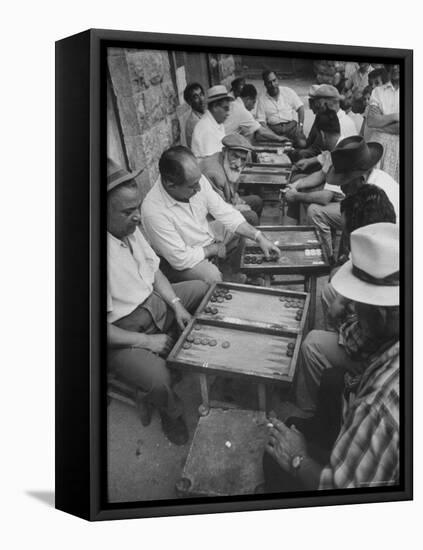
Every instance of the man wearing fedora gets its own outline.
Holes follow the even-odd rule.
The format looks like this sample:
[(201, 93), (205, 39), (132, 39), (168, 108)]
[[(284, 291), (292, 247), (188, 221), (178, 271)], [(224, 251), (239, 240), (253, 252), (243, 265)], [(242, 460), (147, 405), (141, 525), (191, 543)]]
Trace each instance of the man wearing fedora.
[[(343, 97), (338, 91), (336, 87), (328, 84), (322, 84), (320, 85), (311, 87), (309, 93), (309, 100), (312, 103), (315, 114), (326, 112), (329, 109), (335, 112), (338, 118), (340, 127), (340, 134), (344, 139), (357, 134), (357, 130), (353, 121), (345, 112), (341, 107), (341, 101)], [(303, 171), (310, 170), (313, 166), (319, 170), (318, 156), (324, 149), (320, 133), (316, 131), (316, 119), (310, 129), (306, 149), (298, 151), (298, 156), (302, 158), (296, 162), (296, 169)], [(311, 142), (311, 136), (315, 137)]]
[(339, 142), (335, 149), (331, 153), (331, 159), (332, 165), (327, 172), (326, 183), (321, 191), (302, 192), (293, 189), (289, 196), (291, 201), (303, 202), (309, 204), (307, 212), (309, 223), (315, 226), (319, 232), (324, 249), (329, 261), (334, 261), (334, 254), (331, 230), (342, 229), (342, 219), (340, 209), (340, 202), (345, 196), (353, 194), (363, 185), (367, 183), (373, 184), (384, 190), (395, 209), (397, 220), (399, 219), (399, 186), (391, 176), (375, 167), (383, 153), (383, 148), (380, 144), (371, 142), (366, 143), (361, 136), (352, 136)]
[(191, 147), (192, 151), (197, 158), (203, 158), (214, 154), (222, 150), (222, 140), (225, 135), (225, 129), (223, 124), (229, 115), (230, 103), (235, 100), (227, 91), (225, 85), (217, 85), (208, 89), (207, 94), (207, 110), (201, 119), (196, 125), (193, 132)]
[[(158, 254), (169, 263), (168, 277), (172, 282), (200, 279), (208, 283), (222, 281), (221, 268), (225, 275), (225, 280), (239, 280), (237, 272), (239, 268), (240, 236), (255, 240), (268, 258), (270, 253), (280, 256), (280, 252), (277, 246), (266, 238), (260, 231), (248, 224), (242, 214), (215, 192), (208, 180), (201, 172), (198, 161), (187, 147), (175, 146), (163, 152), (159, 162), (160, 178), (146, 196), (142, 205), (142, 222), (150, 243)], [(210, 221), (211, 216), (215, 221)]]
[(238, 193), (238, 184), (241, 173), (247, 162), (249, 155), (253, 148), (249, 141), (241, 135), (234, 133), (224, 137), (222, 141), (223, 147), (222, 151), (200, 161), (200, 167), (202, 172), (207, 178), (216, 192), (227, 202), (233, 205), (235, 209), (241, 212), (247, 222), (254, 226), (258, 226), (263, 206), (263, 201), (258, 195), (251, 195), (240, 197)]
[(137, 406), (142, 424), (147, 426), (151, 420), (152, 409), (157, 408), (160, 414), (163, 432), (172, 443), (179, 445), (186, 443), (189, 435), (184, 421), (182, 403), (171, 387), (171, 377), (164, 361), (173, 344), (171, 333), (178, 329), (182, 331), (191, 317), (189, 312), (194, 312), (208, 288), (202, 281), (193, 281), (172, 286), (160, 270), (158, 258), (143, 236), (139, 228), (141, 220), (140, 213), (141, 195), (135, 179), (139, 172), (129, 173), (109, 159), (108, 164), (107, 191), (108, 204), (107, 219), (107, 311), (108, 333), (108, 369), (114, 375), (133, 385), (136, 391)]
[(300, 148), (304, 148), (306, 144), (306, 139), (303, 132), (304, 118), (304, 105), (294, 90), (288, 87), (279, 86), (279, 81), (274, 71), (267, 70), (262, 73), (263, 80), (266, 91), (259, 98), (257, 108), (257, 118), (260, 123), (265, 124), (275, 133), (292, 141), (294, 146)]
[[(317, 372), (340, 372), (344, 374), (344, 380), (336, 395), (320, 399), (315, 416), (309, 419), (291, 418), (284, 423), (276, 419), (271, 419), (272, 426), (263, 463), (267, 491), (356, 488), (394, 485), (399, 482), (399, 379), (400, 375), (399, 346), (399, 225), (388, 223), (379, 223), (360, 228), (351, 234), (351, 259), (341, 267), (331, 280), (335, 289), (355, 311), (359, 326), (373, 347), (359, 372), (350, 370), (345, 360), (339, 361), (338, 353), (343, 354), (335, 333), (321, 333), (320, 346), (313, 355), (306, 353), (304, 357), (306, 371), (315, 378)], [(340, 428), (330, 441), (323, 436), (333, 419), (335, 402), (339, 408), (336, 412)]]

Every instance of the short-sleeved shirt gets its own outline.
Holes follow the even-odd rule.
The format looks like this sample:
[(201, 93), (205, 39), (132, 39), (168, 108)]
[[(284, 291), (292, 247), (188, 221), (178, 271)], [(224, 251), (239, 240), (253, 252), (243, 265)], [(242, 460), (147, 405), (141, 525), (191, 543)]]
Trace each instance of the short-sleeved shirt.
[(185, 137), (186, 143), (189, 148), (191, 148), (192, 138), (193, 132), (195, 127), (203, 115), (193, 110), (191, 110), (191, 112), (188, 117), (185, 124)]
[(223, 147), (222, 140), (226, 136), (224, 125), (222, 124), (218, 124), (208, 109), (195, 126), (192, 137), (191, 148), (192, 151), (197, 158), (203, 158), (214, 154), (221, 151)]
[(235, 233), (239, 225), (245, 222), (245, 218), (229, 204), (224, 201), (213, 189), (206, 177), (202, 175), (200, 179), (200, 190), (187, 202), (177, 201), (168, 194), (159, 179), (144, 199), (141, 210), (144, 229), (153, 248), (159, 255), (165, 258), (174, 269), (181, 270), (192, 268), (205, 258), (203, 247), (215, 242), (215, 233), (209, 223), (207, 217), (209, 213), (217, 220), (221, 222), (228, 231)]
[(107, 256), (108, 260), (107, 267), (107, 322), (112, 323), (128, 315), (147, 299), (151, 295), (156, 272), (159, 268), (159, 259), (146, 240), (138, 228), (127, 239), (129, 245), (107, 232)]
[(230, 112), (228, 117), (224, 124), (226, 136), (233, 133), (239, 133), (249, 138), (251, 138), (254, 134), (261, 126), (259, 122), (254, 118), (251, 112), (247, 110), (241, 98), (237, 98), (235, 101), (231, 102)]
[(399, 113), (399, 88), (395, 89), (391, 82), (385, 84), (377, 87), (373, 90), (370, 98), (369, 105), (378, 107), (382, 114), (385, 115), (396, 113)]
[(361, 92), (369, 85), (368, 78), (369, 73), (373, 70), (373, 66), (369, 66), (367, 70), (364, 74), (358, 69), (352, 73), (347, 82), (348, 86), (353, 92), (353, 93), (357, 92)]
[(262, 122), (272, 125), (283, 123), (295, 120), (295, 114), (298, 109), (304, 105), (296, 93), (290, 88), (280, 86), (277, 99), (272, 97), (266, 92), (259, 97), (257, 108), (257, 119)]

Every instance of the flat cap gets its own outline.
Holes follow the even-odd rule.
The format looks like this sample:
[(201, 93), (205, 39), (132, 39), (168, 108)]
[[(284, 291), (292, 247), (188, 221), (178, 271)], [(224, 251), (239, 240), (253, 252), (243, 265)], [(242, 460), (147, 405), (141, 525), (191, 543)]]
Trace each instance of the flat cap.
[(226, 136), (222, 139), (222, 144), (226, 147), (230, 149), (243, 150), (249, 152), (253, 150), (253, 147), (249, 141), (245, 137), (237, 133), (233, 133)]
[(344, 97), (338, 92), (337, 88), (331, 85), (327, 84), (322, 84), (313, 90), (310, 90), (309, 95), (315, 98), (319, 97), (324, 98), (344, 99)]

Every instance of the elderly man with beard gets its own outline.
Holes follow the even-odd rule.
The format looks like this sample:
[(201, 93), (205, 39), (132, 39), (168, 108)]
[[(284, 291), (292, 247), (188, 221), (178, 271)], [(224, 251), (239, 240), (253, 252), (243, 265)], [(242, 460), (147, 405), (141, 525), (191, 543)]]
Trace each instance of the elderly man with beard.
[(202, 172), (208, 179), (217, 193), (227, 202), (233, 205), (235, 209), (241, 212), (248, 223), (254, 226), (259, 225), (260, 218), (263, 207), (263, 201), (258, 195), (249, 195), (241, 198), (238, 193), (238, 183), (240, 175), (248, 159), (249, 153), (253, 149), (248, 140), (239, 134), (231, 134), (222, 139), (223, 150), (210, 157), (203, 159), (200, 163), (200, 167)]
[(239, 269), (240, 236), (255, 240), (267, 259), (272, 253), (280, 257), (280, 251), (274, 243), (268, 240), (264, 234), (246, 222), (242, 214), (215, 192), (208, 180), (201, 172), (197, 159), (187, 147), (175, 146), (163, 152), (159, 162), (160, 177), (143, 201), (142, 208), (143, 225), (150, 242), (157, 253), (167, 262), (169, 279), (173, 282), (200, 279), (209, 283), (222, 281), (222, 279), (240, 282)]

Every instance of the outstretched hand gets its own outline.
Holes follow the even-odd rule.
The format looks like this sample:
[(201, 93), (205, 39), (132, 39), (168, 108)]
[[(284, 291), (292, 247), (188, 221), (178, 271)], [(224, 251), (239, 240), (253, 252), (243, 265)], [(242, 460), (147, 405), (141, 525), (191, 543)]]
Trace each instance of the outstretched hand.
[(270, 427), (269, 435), (269, 439), (265, 449), (285, 471), (290, 471), (292, 459), (298, 455), (303, 456), (307, 456), (307, 447), (305, 438), (294, 426), (288, 427), (282, 422), (275, 418), (271, 418), (270, 421), (274, 427)]
[(281, 254), (280, 249), (273, 242), (268, 239), (262, 234), (260, 234), (257, 240), (257, 242), (262, 250), (264, 254), (267, 259), (271, 256), (276, 256), (279, 258)]

